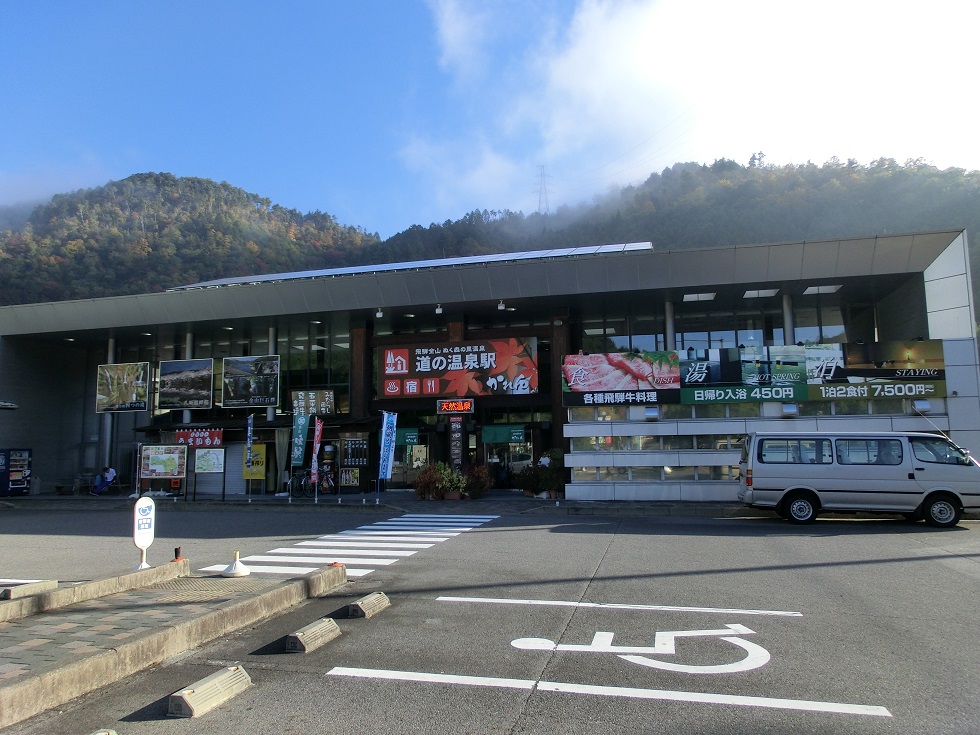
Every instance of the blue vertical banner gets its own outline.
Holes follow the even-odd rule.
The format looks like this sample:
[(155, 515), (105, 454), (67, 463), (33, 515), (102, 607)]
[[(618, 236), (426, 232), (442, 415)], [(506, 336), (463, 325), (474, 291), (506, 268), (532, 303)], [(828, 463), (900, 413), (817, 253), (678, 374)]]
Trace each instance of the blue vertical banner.
[(246, 467), (251, 468), (253, 461), (252, 447), (253, 441), (253, 424), (254, 416), (250, 414), (247, 420), (246, 454)]
[(293, 433), (291, 451), (291, 467), (302, 467), (305, 454), (305, 448), (308, 435), (309, 423), (310, 416), (306, 414), (302, 414), (296, 413), (293, 419)]
[(379, 479), (389, 480), (391, 477), (396, 440), (396, 433), (397, 413), (383, 412), (383, 417), (381, 433), (381, 448), (379, 474)]

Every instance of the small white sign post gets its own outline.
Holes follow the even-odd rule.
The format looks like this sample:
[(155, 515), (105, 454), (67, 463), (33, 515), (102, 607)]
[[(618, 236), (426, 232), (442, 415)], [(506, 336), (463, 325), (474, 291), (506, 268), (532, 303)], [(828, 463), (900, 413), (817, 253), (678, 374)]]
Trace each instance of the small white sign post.
[(141, 550), (141, 561), (136, 570), (151, 568), (146, 559), (146, 550), (153, 543), (155, 528), (155, 503), (150, 497), (143, 497), (136, 501), (134, 512), (134, 531), (133, 538), (135, 546)]

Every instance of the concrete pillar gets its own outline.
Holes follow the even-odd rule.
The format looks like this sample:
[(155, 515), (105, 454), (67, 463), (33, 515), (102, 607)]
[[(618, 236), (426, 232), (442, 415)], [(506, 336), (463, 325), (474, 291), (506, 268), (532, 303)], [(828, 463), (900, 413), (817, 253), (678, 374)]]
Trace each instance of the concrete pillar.
[[(185, 336), (184, 355), (184, 359), (193, 359), (193, 354), (194, 336), (192, 331), (189, 330)], [(182, 422), (186, 424), (190, 423), (192, 419), (191, 409), (184, 409), (182, 412)]]
[[(270, 326), (268, 332), (269, 346), (269, 350), (268, 354), (273, 355), (278, 354), (277, 331), (274, 326)], [(266, 420), (269, 422), (273, 422), (276, 415), (276, 406), (269, 406), (266, 410)], [(281, 370), (282, 366), (280, 363), (280, 380), (281, 378)]]
[[(111, 450), (113, 426), (113, 417), (112, 413), (107, 411), (102, 414), (102, 434), (100, 443), (102, 451), (102, 460), (98, 470), (100, 473), (102, 467), (111, 465)], [(106, 360), (107, 364), (114, 364), (115, 360), (116, 338), (110, 337), (107, 344)]]
[(665, 301), (664, 305), (665, 319), (665, 350), (670, 351), (676, 349), (675, 324), (675, 317), (674, 306), (671, 301)]
[(792, 345), (796, 343), (795, 332), (795, 328), (793, 314), (793, 304), (791, 295), (783, 293), (782, 300), (783, 325), (784, 331), (784, 345)]

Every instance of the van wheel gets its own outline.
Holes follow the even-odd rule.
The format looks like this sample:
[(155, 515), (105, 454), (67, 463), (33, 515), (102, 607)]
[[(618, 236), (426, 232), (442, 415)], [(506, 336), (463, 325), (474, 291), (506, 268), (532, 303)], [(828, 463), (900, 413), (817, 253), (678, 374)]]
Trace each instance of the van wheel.
[(963, 511), (953, 497), (946, 495), (939, 495), (927, 499), (923, 507), (923, 514), (926, 522), (930, 525), (943, 528), (954, 527), (959, 521)]
[(785, 500), (783, 506), (789, 520), (798, 524), (808, 524), (814, 521), (818, 512), (817, 507), (811, 494), (804, 492), (796, 492), (790, 494)]

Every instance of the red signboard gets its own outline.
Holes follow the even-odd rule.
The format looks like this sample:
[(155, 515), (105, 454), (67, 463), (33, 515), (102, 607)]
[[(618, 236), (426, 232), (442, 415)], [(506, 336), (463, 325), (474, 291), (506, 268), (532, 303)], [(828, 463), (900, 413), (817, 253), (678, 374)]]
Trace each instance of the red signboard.
[(538, 393), (537, 339), (532, 337), (468, 342), (431, 344), (382, 348), (380, 356), (380, 377), (379, 396), (388, 398), (453, 396), (457, 397), (529, 394)]
[(176, 431), (176, 443), (194, 447), (220, 447), (223, 443), (223, 429), (182, 429)]

